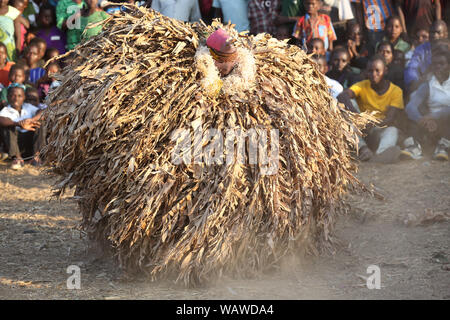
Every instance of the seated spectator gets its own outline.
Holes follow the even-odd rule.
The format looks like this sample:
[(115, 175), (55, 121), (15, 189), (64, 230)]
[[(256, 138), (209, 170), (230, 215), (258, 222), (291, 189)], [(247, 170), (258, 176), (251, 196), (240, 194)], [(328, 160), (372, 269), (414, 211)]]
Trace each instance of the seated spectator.
[(40, 126), (39, 122), (41, 115), (41, 111), (37, 108), (30, 104), (24, 103), (25, 99), (25, 88), (22, 84), (8, 89), (8, 99), (11, 103), (0, 111), (0, 127), (3, 132), (4, 141), (8, 149), (9, 157), (13, 160), (11, 164), (11, 169), (16, 170), (22, 169), (24, 165), (24, 161), (22, 156), (21, 149), (25, 149), (25, 152), (33, 156), (32, 165), (40, 165), (39, 149), (42, 145), (44, 135), (41, 130), (37, 130)]
[(326, 59), (327, 58), (323, 55), (315, 54), (311, 57), (318, 65), (319, 71), (324, 75), (327, 85), (328, 85), (330, 94), (336, 99), (339, 94), (343, 91), (343, 88), (341, 84), (335, 80), (331, 79), (325, 75), (327, 73), (328, 67)]
[(7, 61), (7, 50), (6, 46), (2, 43), (0, 41), (0, 84), (2, 84), (5, 88), (11, 83), (9, 79), (9, 73), (11, 68), (14, 64), (14, 62), (11, 62)]
[(45, 75), (45, 69), (41, 68), (38, 64), (40, 60), (40, 58), (39, 49), (37, 44), (33, 43), (28, 46), (26, 52), (26, 57), (25, 57), (27, 65), (29, 68), (29, 75), (28, 79), (31, 83), (35, 85), (40, 78)]
[(385, 74), (385, 78), (389, 80), (399, 87), (403, 90), (404, 86), (403, 71), (404, 73), (404, 64), (402, 64), (401, 60), (394, 60), (394, 51), (392, 43), (388, 41), (383, 41), (385, 42), (380, 43), (378, 47), (377, 54), (381, 55), (384, 59), (386, 64), (387, 69), (387, 73)]
[(360, 81), (363, 79), (360, 70), (356, 68), (350, 66), (349, 62), (350, 60), (348, 50), (342, 47), (334, 50), (331, 56), (330, 63), (330, 69), (326, 75), (330, 78), (335, 80), (339, 82), (344, 88), (348, 88), (355, 83)]
[[(9, 74), (9, 77), (10, 85), (15, 86), (18, 84), (27, 86), (25, 84), (26, 75), (25, 70), (23, 66), (19, 64), (16, 64), (11, 67)], [(8, 99), (8, 87), (4, 87), (6, 88), (3, 88), (0, 95), (1, 101), (0, 109), (1, 109), (9, 104)]]
[(33, 87), (27, 87), (25, 93), (25, 102), (30, 104), (38, 108), (39, 109), (44, 109), (48, 106), (40, 102), (39, 94), (37, 89)]
[(58, 28), (56, 27), (55, 22), (56, 21), (55, 10), (51, 5), (48, 4), (41, 7), (37, 20), (38, 28), (35, 33), (36, 37), (38, 37), (45, 40), (47, 48), (56, 48), (59, 52), (59, 54), (64, 54), (66, 51), (65, 47), (66, 45), (66, 34)]
[(20, 13), (20, 14), (17, 18), (20, 25), (21, 32), (20, 35), (20, 47), (16, 48), (21, 52), (22, 52), (25, 46), (25, 42), (26, 36), (27, 33), (30, 28), (30, 23), (28, 19), (23, 16), (23, 13), (28, 4), (28, 0), (11, 0), (10, 5), (17, 9)]
[[(355, 98), (360, 112), (376, 112), (375, 116), (382, 121), (375, 126), (369, 126), (364, 132), (368, 134), (365, 139), (359, 138), (359, 157), (361, 161), (367, 161), (371, 159), (378, 162), (391, 163), (398, 161), (400, 153), (400, 148), (396, 146), (398, 138), (399, 131), (393, 124), (396, 119), (398, 114), (404, 107), (402, 90), (384, 77), (387, 71), (383, 57), (375, 55), (368, 63), (367, 70), (368, 80), (364, 80), (355, 84), (348, 89), (344, 90), (338, 97), (339, 101), (345, 104), (346, 108), (354, 112), (358, 112), (350, 101)], [(366, 141), (379, 139), (379, 143), (375, 148), (375, 156)]]
[(307, 53), (310, 54), (314, 53), (320, 55), (326, 55), (325, 45), (323, 40), (319, 38), (312, 38), (307, 44)]
[(409, 129), (411, 136), (404, 141), (405, 148), (402, 152), (402, 156), (411, 159), (418, 159), (422, 157), (422, 149), (421, 144), (429, 137), (433, 144), (436, 143), (433, 158), (439, 160), (449, 160), (448, 153), (450, 146), (450, 52), (443, 47), (437, 47), (433, 51), (431, 70), (432, 70), (432, 78), (420, 85), (418, 89), (411, 94), (410, 99), (406, 107), (406, 111), (408, 116), (411, 121)]
[(283, 40), (290, 39), (290, 41), (287, 43), (291, 43), (291, 27), (290, 29), (289, 24), (281, 24), (277, 26), (276, 34), (276, 38), (279, 40)]
[(98, 0), (87, 0), (87, 8), (82, 10), (81, 23), (81, 29), (83, 30), (82, 34), (81, 39), (88, 39), (102, 32), (102, 26), (100, 25), (93, 27), (89, 28), (88, 24), (94, 24), (102, 21), (108, 18), (110, 16), (106, 12), (98, 8)]
[(333, 43), (337, 38), (329, 16), (322, 14), (318, 14), (322, 3), (318, 0), (307, 0), (304, 2), (307, 14), (299, 18), (294, 28), (293, 37), (297, 39), (303, 48), (306, 48), (306, 43), (315, 38), (319, 38), (323, 40), (325, 44), (325, 50), (333, 51)]
[(376, 51), (380, 43), (388, 41), (392, 44), (395, 50), (399, 50), (405, 53), (411, 48), (410, 44), (402, 39), (402, 34), (404, 31), (402, 27), (400, 18), (397, 16), (392, 16), (387, 20), (383, 40), (376, 44)]
[(81, 15), (81, 9), (86, 8), (86, 3), (82, 0), (59, 0), (56, 7), (56, 19), (57, 27), (64, 32), (66, 32), (66, 50), (70, 50), (74, 49), (76, 45), (80, 43), (81, 39), (81, 34), (82, 32), (80, 23), (79, 23)]
[(430, 31), (430, 41), (425, 43), (421, 45), (416, 48), (410, 61), (406, 68), (404, 73), (405, 89), (409, 93), (417, 89), (427, 72), (431, 63), (431, 49), (433, 45), (438, 45), (441, 39), (447, 39), (448, 35), (448, 31), (447, 26), (442, 20), (439, 20), (434, 22), (431, 26)]
[(49, 91), (59, 86), (60, 82), (55, 79), (52, 75), (60, 72), (60, 68), (59, 64), (55, 61), (50, 63), (49, 63), (46, 68), (46, 72), (44, 76), (37, 81), (37, 88), (39, 96), (39, 101), (44, 101), (45, 97), (48, 95)]
[(276, 34), (276, 19), (278, 15), (279, 1), (277, 0), (267, 1), (253, 0), (249, 0), (248, 5), (248, 17), (250, 25), (250, 33), (254, 35), (261, 33), (267, 33), (273, 36)]
[(414, 52), (415, 48), (424, 43), (429, 41), (429, 34), (428, 30), (422, 29), (418, 29), (416, 33), (414, 34), (413, 41), (411, 47), (411, 48), (405, 55), (405, 66), (408, 65), (408, 64), (412, 57)]
[(348, 28), (347, 41), (347, 48), (350, 58), (350, 65), (357, 68), (361, 69), (365, 69), (367, 64), (369, 51), (364, 39), (361, 27), (358, 23), (351, 23)]

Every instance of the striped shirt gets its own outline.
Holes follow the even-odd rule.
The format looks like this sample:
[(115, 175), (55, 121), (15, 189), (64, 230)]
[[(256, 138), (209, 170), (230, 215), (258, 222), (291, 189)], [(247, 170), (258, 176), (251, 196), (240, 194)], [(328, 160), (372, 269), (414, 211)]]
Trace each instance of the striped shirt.
[(37, 67), (39, 68), (30, 69), (29, 72), (29, 81), (34, 84), (42, 77), (44, 76), (46, 72), (45, 69), (41, 68)]
[(367, 28), (372, 31), (380, 31), (384, 30), (385, 24), (387, 19), (394, 14), (394, 8), (391, 0), (351, 0), (351, 2), (358, 3), (362, 3), (363, 7), (365, 23)]

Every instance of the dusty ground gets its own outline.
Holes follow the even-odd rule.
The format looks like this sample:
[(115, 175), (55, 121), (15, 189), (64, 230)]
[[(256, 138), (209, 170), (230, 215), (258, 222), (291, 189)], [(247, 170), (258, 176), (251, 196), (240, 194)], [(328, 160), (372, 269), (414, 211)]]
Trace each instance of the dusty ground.
[[(385, 200), (380, 200), (366, 196), (349, 196), (353, 208), (350, 214), (339, 219), (336, 228), (336, 236), (341, 242), (334, 254), (327, 254), (284, 266), (281, 271), (250, 280), (228, 279), (206, 287), (194, 289), (182, 288), (168, 281), (153, 283), (142, 279), (126, 280), (118, 273), (111, 262), (94, 260), (88, 252), (88, 243), (76, 228), (79, 221), (78, 207), (73, 200), (66, 198), (61, 201), (50, 200), (52, 180), (28, 165), (23, 172), (14, 172), (4, 165), (0, 165), (0, 299), (450, 299), (450, 164), (426, 160), (389, 165), (363, 164), (358, 175), (366, 184), (373, 184)], [(68, 265), (79, 265), (81, 269), (81, 290), (68, 290), (66, 286), (68, 276), (66, 272)], [(366, 285), (367, 269), (368, 265), (378, 265), (381, 271), (381, 289), (369, 290)]]

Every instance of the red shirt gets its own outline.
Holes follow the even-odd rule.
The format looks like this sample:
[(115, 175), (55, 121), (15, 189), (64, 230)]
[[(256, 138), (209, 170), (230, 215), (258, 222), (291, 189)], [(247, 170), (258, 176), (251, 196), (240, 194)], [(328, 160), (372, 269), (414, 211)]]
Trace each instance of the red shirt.
[(293, 36), (294, 37), (302, 40), (304, 45), (312, 39), (315, 38), (320, 38), (324, 41), (326, 51), (329, 47), (329, 43), (337, 39), (334, 29), (331, 22), (331, 18), (327, 15), (323, 14), (319, 14), (313, 26), (308, 13), (306, 15), (299, 18), (294, 29)]
[(0, 69), (0, 83), (6, 88), (11, 83), (9, 80), (9, 72), (12, 65), (14, 65), (14, 62), (6, 62), (6, 64), (4, 68)]

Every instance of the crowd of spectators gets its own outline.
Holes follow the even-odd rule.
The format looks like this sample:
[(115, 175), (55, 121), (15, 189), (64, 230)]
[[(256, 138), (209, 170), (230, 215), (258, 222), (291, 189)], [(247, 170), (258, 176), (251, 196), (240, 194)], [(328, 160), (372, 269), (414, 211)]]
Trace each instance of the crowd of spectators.
[(9, 158), (13, 160), (11, 165), (13, 169), (21, 169), (27, 156), (36, 165), (40, 164), (38, 151), (43, 135), (39, 127), (39, 120), (46, 95), (60, 84), (51, 74), (57, 73), (62, 66), (57, 62), (46, 63), (53, 57), (71, 50), (79, 43), (102, 32), (102, 26), (96, 23), (127, 10), (122, 1), (152, 8), (167, 16), (188, 22), (202, 20), (209, 23), (217, 17), (226, 23), (231, 22), (239, 32), (247, 31), (251, 34), (266, 33), (303, 49), (317, 62), (318, 70), (323, 73), (333, 96), (353, 112), (374, 111), (381, 122), (366, 129), (365, 136), (360, 138), (359, 156), (362, 161), (371, 159), (383, 162), (393, 162), (402, 157), (414, 159), (422, 158), (422, 146), (432, 146), (434, 159), (448, 160), (450, 112), (449, 45), (447, 28), (450, 16), (450, 4), (443, 0), (186, 0), (106, 1), (99, 0), (0, 0), (0, 161)]

